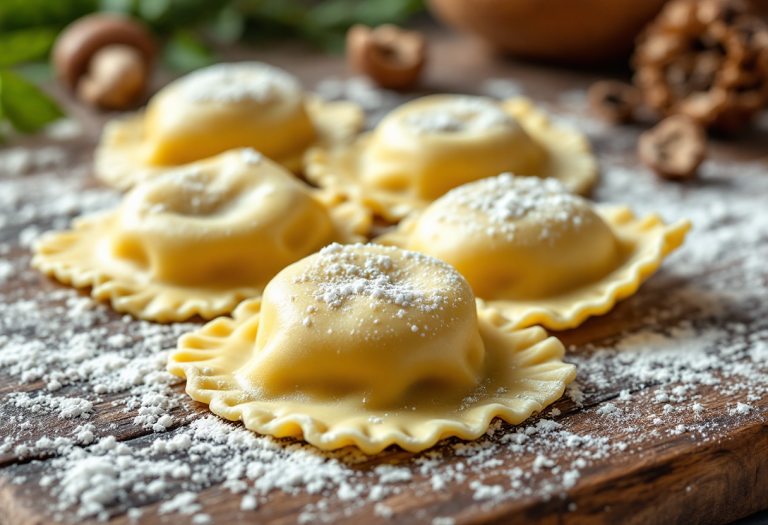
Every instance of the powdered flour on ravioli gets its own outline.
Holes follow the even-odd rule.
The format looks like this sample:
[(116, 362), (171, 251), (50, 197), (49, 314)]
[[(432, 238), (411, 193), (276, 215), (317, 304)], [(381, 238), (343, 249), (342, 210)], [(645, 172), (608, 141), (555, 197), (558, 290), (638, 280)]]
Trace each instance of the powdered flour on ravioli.
[(357, 105), (346, 102), (325, 102), (305, 94), (297, 79), (281, 69), (259, 62), (220, 63), (195, 71), (171, 83), (152, 97), (145, 111), (113, 120), (106, 127), (95, 157), (95, 170), (98, 177), (109, 184), (121, 189), (128, 189), (138, 182), (165, 172), (174, 167), (208, 158), (232, 149), (247, 147), (254, 148), (293, 171), (300, 171), (303, 152), (313, 144), (328, 145), (349, 140), (363, 127), (364, 115)]
[(422, 214), (404, 220), (395, 231), (378, 238), (377, 242), (423, 252), (448, 262), (466, 277), (478, 297), (507, 316), (518, 326), (542, 325), (552, 330), (576, 327), (590, 316), (606, 313), (619, 300), (632, 294), (658, 267), (665, 256), (681, 244), (690, 225), (686, 220), (666, 227), (656, 215), (637, 220), (627, 207), (595, 206), (585, 199), (570, 193), (556, 180), (503, 174), (456, 188), (428, 207)]
[(180, 340), (178, 350), (170, 356), (168, 370), (187, 379), (187, 392), (195, 399), (209, 404), (212, 411), (230, 420), (242, 420), (248, 429), (276, 436), (298, 436), (325, 450), (354, 444), (367, 453), (375, 453), (394, 443), (409, 451), (424, 450), (449, 435), (473, 440), (486, 432), (494, 416), (517, 424), (561, 396), (566, 384), (575, 378), (575, 368), (562, 362), (563, 346), (539, 328), (515, 331), (495, 311), (477, 308), (470, 286), (453, 268), (432, 257), (395, 248), (371, 245), (331, 246), (284, 269), (267, 285), (262, 301), (247, 301), (237, 308), (232, 319), (222, 317)]
[(77, 218), (73, 230), (48, 234), (36, 246), (32, 264), (45, 273), (78, 287), (91, 286), (93, 298), (111, 300), (114, 309), (145, 319), (161, 321), (185, 320), (196, 314), (209, 318), (229, 312), (242, 300), (259, 296), (270, 279), (286, 266), (334, 241), (351, 242), (360, 241), (370, 225), (370, 213), (351, 203), (337, 204), (335, 196), (309, 188), (280, 166), (251, 149), (231, 151), (208, 160), (184, 166), (138, 185), (126, 195), (119, 209)]
[(524, 175), (556, 178), (572, 190), (581, 193), (587, 193), (597, 179), (597, 167), (588, 142), (580, 133), (553, 126), (547, 116), (525, 99), (498, 102), (489, 98), (460, 95), (434, 95), (421, 98), (396, 108), (369, 134), (362, 136), (351, 145), (334, 148), (314, 148), (308, 151), (305, 160), (307, 177), (321, 187), (334, 188), (352, 200), (362, 202), (387, 220), (396, 221), (415, 210), (422, 210), (431, 202), (457, 186), (508, 171)]

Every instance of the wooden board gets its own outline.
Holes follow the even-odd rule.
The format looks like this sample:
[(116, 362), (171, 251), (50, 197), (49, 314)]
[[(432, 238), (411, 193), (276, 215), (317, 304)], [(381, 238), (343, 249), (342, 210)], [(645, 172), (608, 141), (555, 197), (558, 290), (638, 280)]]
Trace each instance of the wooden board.
[[(365, 474), (381, 463), (404, 465), (413, 471), (413, 479), (399, 485), (399, 490), (382, 500), (399, 523), (427, 523), (435, 517), (452, 517), (456, 523), (713, 523), (726, 523), (768, 507), (768, 395), (757, 396), (747, 417), (733, 412), (733, 406), (744, 398), (732, 375), (714, 370), (721, 383), (697, 387), (695, 400), (707, 409), (702, 413), (686, 411), (652, 424), (640, 416), (657, 399), (660, 388), (653, 380), (642, 382), (619, 375), (602, 382), (579, 376), (584, 396), (578, 406), (567, 396), (556, 403), (558, 432), (600, 436), (603, 440), (573, 486), (548, 490), (578, 455), (561, 448), (547, 458), (553, 462), (542, 469), (537, 450), (494, 449), (494, 457), (502, 461), (496, 469), (468, 470), (466, 478), (439, 491), (424, 490), (427, 479), (413, 462), (414, 455), (394, 449), (354, 467)], [(564, 94), (586, 87), (600, 75), (505, 62), (463, 38), (437, 32), (432, 35), (432, 62), (423, 92), (477, 92), (483, 80), (496, 77), (515, 78), (530, 96), (555, 108)], [(671, 296), (692, 288), (705, 290), (735, 277), (738, 267), (711, 265), (688, 279), (662, 269), (638, 294), (602, 318), (591, 320), (578, 329), (560, 334), (576, 363), (586, 363), (596, 348), (610, 347), (620, 336), (648, 325), (648, 315)], [(38, 484), (54, 452), (35, 451), (20, 458), (13, 449), (0, 454), (0, 525), (49, 523), (55, 498)], [(262, 501), (256, 513), (240, 511), (241, 497), (223, 488), (218, 478), (198, 496), (204, 510), (217, 524), (244, 520), (262, 523), (295, 523), (308, 504), (318, 502), (322, 497), (301, 492), (291, 495), (277, 490)], [(156, 436), (131, 423), (137, 410), (126, 410), (117, 403), (125, 394), (92, 395), (86, 382), (66, 386), (57, 393), (88, 397), (94, 401), (94, 414), (89, 420), (100, 435), (114, 435), (117, 440), (138, 447), (149, 445)], [(341, 59), (321, 56), (293, 44), (259, 52), (238, 48), (225, 51), (230, 59), (264, 59), (293, 71), (310, 87), (331, 75), (345, 75)], [(655, 318), (656, 327), (677, 327), (688, 318), (727, 332), (737, 324), (755, 332), (768, 328), (768, 319), (757, 318), (746, 300), (718, 315), (702, 312), (705, 295), (700, 295)], [(71, 153), (67, 166), (57, 168), (63, 178), (73, 169), (89, 169), (92, 150), (105, 116), (68, 104), (86, 126), (86, 134), (66, 143)], [(735, 142), (716, 143), (713, 156), (717, 161), (752, 160), (765, 155), (765, 131), (757, 130)], [(17, 377), (2, 373), (0, 377), (0, 415), (0, 439), (16, 431), (9, 399), (16, 392), (45, 392), (43, 381), (21, 384)], [(324, 512), (338, 523), (386, 523), (389, 517), (374, 513), (374, 502), (356, 505), (335, 499)], [(0, 292), (6, 300), (54, 292), (64, 287), (37, 274), (24, 273), (22, 278), (0, 284)], [(34, 418), (33, 428), (13, 445), (32, 445), (43, 435), (69, 435), (84, 421), (42, 414)], [(189, 516), (155, 514), (162, 501), (146, 498), (115, 505), (111, 523), (129, 523), (125, 508), (144, 507), (142, 523), (188, 522)], [(475, 482), (510, 488), (509, 470), (515, 466), (530, 474), (518, 495), (490, 502), (476, 499)], [(609, 130), (593, 138), (597, 152), (633, 165), (637, 162), (631, 145), (616, 145)], [(173, 410), (176, 421), (169, 434), (182, 430), (190, 421), (208, 413), (206, 406), (181, 396), (181, 405)], [(29, 252), (17, 244), (21, 225), (0, 228), (0, 241), (15, 244), (6, 257), (12, 261), (28, 261)], [(445, 452), (444, 467), (466, 461), (455, 453), (455, 439), (437, 447)], [(107, 333), (118, 333), (121, 316), (110, 312), (92, 328), (106, 327)], [(610, 418), (609, 404), (637, 414), (636, 425)], [(480, 441), (491, 444), (511, 428), (505, 424), (497, 434)], [(47, 229), (51, 222), (42, 218), (25, 222)], [(50, 139), (34, 138), (23, 144), (47, 145)], [(0, 172), (0, 180), (28, 176)], [(62, 513), (64, 520), (77, 520), (70, 510)], [(768, 167), (754, 177), (768, 177)], [(630, 394), (632, 404), (622, 401)]]

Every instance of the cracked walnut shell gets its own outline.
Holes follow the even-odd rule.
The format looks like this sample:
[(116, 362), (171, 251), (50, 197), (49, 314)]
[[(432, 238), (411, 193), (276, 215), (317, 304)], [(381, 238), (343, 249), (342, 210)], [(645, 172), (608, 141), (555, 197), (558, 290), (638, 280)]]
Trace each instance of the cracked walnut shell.
[(667, 5), (659, 16), (646, 30), (639, 43), (633, 60), (636, 71), (634, 82), (642, 92), (644, 101), (649, 107), (665, 116), (681, 113), (710, 129), (726, 132), (735, 132), (747, 125), (754, 114), (764, 107), (768, 101), (768, 27), (738, 2), (725, 0), (674, 0)]

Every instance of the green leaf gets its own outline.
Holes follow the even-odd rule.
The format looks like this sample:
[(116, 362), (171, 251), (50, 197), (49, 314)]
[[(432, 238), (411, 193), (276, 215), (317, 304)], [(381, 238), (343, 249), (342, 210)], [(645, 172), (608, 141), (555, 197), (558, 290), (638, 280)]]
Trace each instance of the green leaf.
[(49, 26), (62, 27), (72, 21), (86, 14), (96, 10), (98, 0), (0, 0), (0, 32), (10, 31), (34, 27)]
[(142, 18), (148, 21), (154, 22), (162, 18), (168, 12), (171, 7), (171, 0), (140, 0), (138, 11)]
[(176, 32), (166, 45), (163, 55), (164, 61), (169, 68), (178, 73), (185, 73), (213, 64), (216, 60), (214, 53), (200, 38), (191, 31), (183, 30)]
[(231, 7), (227, 7), (220, 11), (211, 24), (208, 25), (208, 29), (218, 41), (225, 43), (234, 43), (241, 39), (243, 35), (245, 24), (245, 20), (243, 14)]
[(5, 116), (17, 130), (27, 133), (32, 133), (37, 131), (47, 124), (65, 116), (57, 104), (35, 86), (8, 69), (0, 70), (0, 105)]
[(137, 9), (134, 0), (98, 0), (98, 10), (102, 11), (126, 14), (131, 14)]
[(423, 3), (419, 0), (371, 0), (367, 2), (361, 2), (355, 6), (354, 16), (361, 23), (371, 26), (376, 26), (387, 23), (400, 24), (404, 23), (410, 17), (424, 8)]
[(210, 21), (217, 16), (219, 12), (229, 4), (231, 0), (137, 0), (136, 8), (132, 10), (133, 14), (143, 19), (160, 34), (171, 34), (176, 30), (184, 29), (189, 30), (196, 28), (205, 23)]
[(45, 26), (61, 28), (68, 23), (84, 15), (97, 9), (98, 0), (0, 0), (0, 33), (13, 30)]
[[(2, 104), (0, 104), (0, 144), (2, 144), (5, 142), (5, 138), (2, 132), (3, 130), (4, 116), (3, 111)], [(1, 93), (1, 83), (0, 85), (0, 95)]]
[(25, 79), (38, 85), (46, 84), (55, 80), (54, 72), (51, 64), (47, 61), (38, 61), (19, 64), (13, 67), (13, 71)]
[(38, 28), (8, 32), (4, 34), (0, 34), (0, 67), (4, 67), (22, 62), (40, 59), (46, 56), (52, 44), (56, 37), (57, 32), (50, 28)]
[(305, 23), (320, 28), (344, 28), (354, 23), (354, 6), (349, 0), (327, 0), (313, 7)]

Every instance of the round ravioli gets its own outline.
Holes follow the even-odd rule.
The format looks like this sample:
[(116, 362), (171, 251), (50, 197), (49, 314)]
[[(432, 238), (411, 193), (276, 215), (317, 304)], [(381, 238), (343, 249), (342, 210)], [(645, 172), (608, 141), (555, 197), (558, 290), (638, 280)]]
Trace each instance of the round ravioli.
[(372, 133), (361, 135), (354, 143), (333, 148), (319, 147), (310, 149), (305, 157), (305, 173), (308, 179), (321, 187), (332, 188), (369, 207), (378, 215), (390, 221), (397, 221), (416, 209), (420, 210), (455, 187), (504, 172), (557, 179), (574, 192), (587, 193), (597, 179), (597, 164), (587, 139), (579, 132), (552, 125), (544, 112), (535, 108), (529, 100), (520, 98), (501, 102), (488, 98), (459, 95), (432, 95), (409, 102), (391, 112)]
[(443, 262), (423, 254), (383, 246), (335, 244), (284, 269), (268, 285), (261, 300), (244, 301), (235, 311), (233, 318), (221, 318), (180, 339), (178, 349), (169, 356), (168, 370), (187, 379), (187, 393), (196, 400), (210, 404), (211, 411), (230, 420), (242, 420), (248, 429), (278, 437), (295, 436), (325, 450), (354, 444), (367, 453), (376, 453), (393, 444), (416, 453), (451, 435), (473, 440), (485, 433), (496, 416), (516, 425), (559, 398), (575, 374), (575, 366), (562, 362), (564, 346), (539, 328), (516, 331), (494, 309), (478, 309), (470, 286), (460, 274)]
[(665, 256), (681, 245), (690, 226), (687, 219), (667, 227), (656, 214), (638, 220), (626, 206), (595, 206), (586, 199), (570, 193), (556, 180), (503, 174), (456, 188), (429, 206), (423, 213), (407, 218), (394, 231), (375, 239), (379, 243), (398, 246), (434, 256), (450, 264), (466, 277), (477, 297), (509, 318), (516, 327), (540, 324), (549, 329), (560, 330), (576, 327), (589, 317), (606, 313), (620, 300), (636, 292), (639, 287), (660, 265)]
[(179, 321), (197, 315), (208, 318), (230, 312), (243, 299), (259, 296), (270, 279), (287, 266), (333, 242), (357, 242), (370, 226), (370, 211), (350, 203), (339, 204), (333, 195), (309, 188), (282, 167), (249, 148), (228, 152), (204, 161), (190, 164), (141, 183), (128, 193), (119, 209), (81, 217), (75, 220), (73, 230), (49, 233), (37, 243), (32, 264), (41, 271), (76, 287), (91, 287), (95, 299), (110, 299), (115, 310), (153, 321)]
[(364, 114), (358, 106), (348, 102), (326, 102), (306, 95), (297, 79), (281, 69), (260, 62), (221, 63), (196, 71), (171, 83), (152, 97), (145, 111), (117, 118), (106, 125), (95, 155), (95, 174), (105, 182), (120, 189), (130, 188), (136, 183), (166, 171), (170, 168), (204, 159), (236, 148), (251, 147), (295, 172), (300, 171), (302, 154), (313, 144), (328, 146), (349, 142), (364, 125)]

